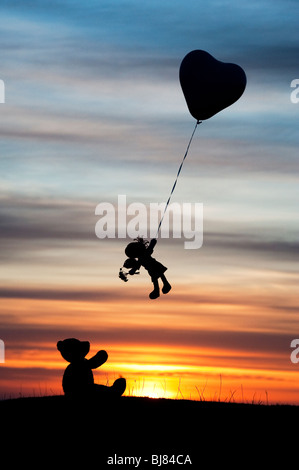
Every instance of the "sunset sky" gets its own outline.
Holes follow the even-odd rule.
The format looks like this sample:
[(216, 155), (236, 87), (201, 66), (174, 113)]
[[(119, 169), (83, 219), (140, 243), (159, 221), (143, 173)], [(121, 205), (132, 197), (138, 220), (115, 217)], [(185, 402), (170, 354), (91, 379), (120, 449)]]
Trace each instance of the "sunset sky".
[[(0, 104), (1, 154), (1, 192), (0, 235), (1, 239), (0, 336), (5, 346), (5, 363), (0, 364), (0, 397), (62, 393), (61, 378), (67, 364), (56, 349), (56, 341), (71, 337), (91, 341), (91, 355), (103, 348), (109, 353), (109, 361), (94, 373), (96, 383), (110, 384), (121, 375), (129, 380), (126, 394), (156, 397), (299, 403), (299, 365), (290, 361), (292, 339), (299, 338), (298, 301), (298, 195), (298, 122), (299, 104), (291, 102), (291, 81), (299, 77), (298, 0), (228, 1), (162, 0), (77, 1), (1, 1), (0, 49), (1, 53), (0, 79), (5, 83), (5, 104)], [(185, 55), (193, 49), (204, 49), (221, 61), (238, 63), (247, 73), (247, 89), (238, 102), (198, 126), (171, 202), (203, 204), (203, 246), (199, 249), (184, 249), (184, 238), (159, 238), (153, 256), (169, 268), (166, 273), (173, 291), (150, 301), (151, 281), (145, 269), (125, 283), (118, 279), (118, 272), (125, 259), (124, 249), (130, 238), (100, 239), (95, 234), (97, 204), (108, 201), (117, 210), (118, 195), (125, 195), (128, 203), (165, 203), (195, 124), (188, 110), (179, 82), (179, 66)]]

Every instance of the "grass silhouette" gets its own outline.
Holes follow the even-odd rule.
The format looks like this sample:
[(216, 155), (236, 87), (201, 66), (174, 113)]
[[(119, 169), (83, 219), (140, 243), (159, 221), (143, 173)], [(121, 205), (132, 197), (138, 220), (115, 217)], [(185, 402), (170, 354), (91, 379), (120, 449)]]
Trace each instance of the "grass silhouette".
[[(7, 450), (16, 467), (18, 458), (23, 466), (30, 463), (31, 468), (42, 468), (45, 462), (54, 468), (77, 466), (81, 458), (85, 468), (89, 464), (101, 469), (110, 469), (115, 467), (107, 463), (108, 457), (116, 455), (129, 456), (141, 456), (146, 460), (140, 468), (160, 468), (149, 464), (152, 455), (189, 455), (193, 465), (187, 464), (187, 468), (200, 469), (207, 465), (211, 468), (228, 465), (232, 468), (243, 468), (245, 463), (247, 468), (263, 468), (262, 459), (268, 469), (272, 458), (276, 465), (280, 456), (285, 460), (282, 468), (287, 468), (286, 461), (297, 448), (297, 434), (290, 431), (299, 420), (299, 407), (290, 405), (279, 405), (240, 403), (233, 402), (234, 393), (224, 401), (216, 400), (207, 402), (201, 390), (202, 400), (193, 400), (124, 396), (115, 401), (97, 402), (74, 402), (61, 395), (26, 397), (0, 401), (0, 411), (2, 431), (1, 450), (3, 459)], [(185, 468), (174, 463), (165, 468)]]
[[(173, 392), (171, 397), (167, 391), (167, 383), (166, 378), (162, 381), (152, 384), (151, 392), (146, 382), (145, 378), (141, 379), (135, 379), (132, 383), (128, 382), (127, 389), (124, 396), (136, 397), (165, 398), (201, 401), (214, 401), (231, 403), (269, 404), (269, 398), (267, 390), (264, 393), (264, 398), (261, 393), (257, 399), (257, 392), (253, 392), (252, 398), (245, 400), (244, 395), (243, 385), (232, 390), (232, 389), (223, 390), (223, 379), (221, 373), (219, 376), (219, 389), (208, 396), (206, 390), (208, 383), (208, 378), (202, 387), (195, 385), (193, 389), (197, 392), (192, 397), (190, 390), (187, 397), (187, 393), (182, 388), (182, 379), (180, 376), (178, 380), (177, 390), (175, 394)], [(109, 381), (107, 378), (107, 385), (109, 385)]]

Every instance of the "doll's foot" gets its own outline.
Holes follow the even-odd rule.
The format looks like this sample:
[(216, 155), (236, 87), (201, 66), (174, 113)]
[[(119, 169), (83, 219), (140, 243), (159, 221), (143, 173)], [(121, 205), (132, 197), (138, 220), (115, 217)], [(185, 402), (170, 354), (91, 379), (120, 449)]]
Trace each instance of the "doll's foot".
[(159, 289), (155, 289), (149, 294), (149, 298), (151, 299), (155, 299), (159, 297), (160, 295)]
[(170, 284), (169, 283), (165, 283), (162, 288), (162, 290), (163, 294), (167, 294), (171, 289), (172, 288)]

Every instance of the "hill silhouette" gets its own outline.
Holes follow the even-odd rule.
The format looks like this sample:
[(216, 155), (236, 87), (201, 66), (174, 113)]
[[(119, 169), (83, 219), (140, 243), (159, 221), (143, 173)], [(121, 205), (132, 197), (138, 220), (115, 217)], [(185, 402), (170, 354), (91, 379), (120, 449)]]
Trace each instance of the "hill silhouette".
[[(297, 434), (296, 430), (299, 417), (299, 407), (288, 405), (259, 405), (131, 397), (122, 397), (115, 401), (81, 403), (69, 400), (62, 396), (49, 396), (45, 397), (21, 398), (0, 401), (1, 429), (2, 433), (1, 446), (2, 459), (7, 452), (8, 461), (15, 467), (28, 465), (32, 468), (71, 468), (74, 463), (78, 469), (79, 463), (101, 469), (117, 469), (190, 468), (194, 469), (227, 467), (228, 468), (262, 468), (269, 469), (273, 462), (276, 468), (287, 468), (287, 462), (292, 464), (297, 448)], [(175, 456), (167, 465), (153, 456)], [(140, 457), (139, 465), (134, 460), (121, 461), (125, 457)], [(192, 463), (185, 462), (187, 455)], [(283, 461), (283, 467), (277, 464)], [(120, 463), (115, 463), (118, 458)]]

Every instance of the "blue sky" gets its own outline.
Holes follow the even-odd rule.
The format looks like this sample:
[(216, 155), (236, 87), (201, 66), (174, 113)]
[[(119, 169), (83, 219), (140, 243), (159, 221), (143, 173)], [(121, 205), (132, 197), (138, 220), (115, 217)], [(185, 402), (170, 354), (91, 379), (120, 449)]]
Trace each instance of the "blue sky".
[(207, 6), (195, 1), (149, 2), (121, 1), (116, 4), (109, 2), (89, 2), (87, 6), (81, 2), (2, 2), (1, 52), (2, 56), (1, 76), (6, 86), (6, 102), (1, 109), (2, 152), (1, 159), (2, 197), (7, 201), (3, 210), (12, 218), (19, 208), (24, 218), (15, 215), (13, 230), (35, 210), (39, 211), (41, 201), (62, 205), (66, 199), (74, 212), (89, 202), (91, 211), (99, 202), (107, 200), (115, 202), (118, 194), (126, 194), (130, 201), (153, 202), (166, 200), (193, 126), (178, 80), (179, 65), (185, 54), (196, 47), (207, 50), (220, 60), (236, 62), (246, 70), (248, 81), (246, 92), (237, 103), (204, 123), (198, 130), (175, 194), (175, 200), (204, 202), (206, 209), (206, 218), (217, 232), (243, 230), (244, 220), (248, 220), (247, 232), (259, 230), (253, 235), (263, 238), (263, 233), (271, 232), (271, 239), (294, 241), (296, 232), (298, 147), (297, 117), (299, 108), (290, 101), (290, 81), (296, 77), (299, 41), (297, 30), (298, 6), (295, 1), (231, 2), (210, 1)]
[[(299, 105), (290, 101), (290, 82), (298, 77), (299, 38), (298, 31), (299, 8), (297, 0), (212, 1), (88, 1), (1, 1), (0, 52), (1, 56), (0, 77), (6, 84), (6, 103), (0, 105), (1, 153), (1, 224), (2, 296), (19, 296), (26, 290), (38, 298), (40, 289), (65, 289), (67, 297), (70, 287), (98, 287), (104, 297), (106, 285), (118, 295), (134, 295), (131, 286), (118, 285), (117, 271), (123, 260), (124, 240), (104, 241), (96, 239), (94, 230), (97, 219), (94, 212), (98, 203), (106, 201), (116, 203), (118, 194), (126, 194), (128, 202), (164, 202), (167, 198), (195, 123), (188, 111), (178, 79), (180, 62), (192, 49), (205, 49), (220, 60), (239, 64), (246, 72), (248, 81), (245, 93), (238, 102), (205, 122), (198, 128), (173, 197), (176, 202), (202, 202), (204, 206), (204, 246), (199, 250), (184, 250), (182, 240), (160, 240), (159, 252), (171, 269), (172, 277), (178, 287), (203, 290), (221, 292), (225, 297), (242, 287), (247, 294), (257, 295), (261, 305), (275, 303), (282, 309), (294, 309), (293, 294), (298, 283), (298, 145), (299, 141), (298, 122)], [(286, 316), (285, 334), (294, 331), (295, 318)]]

